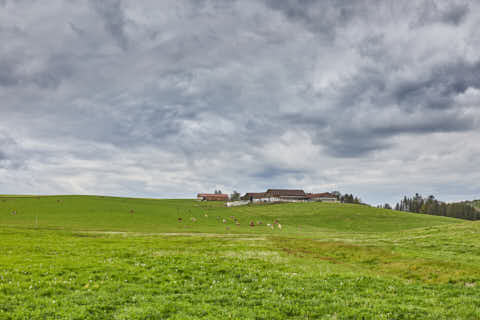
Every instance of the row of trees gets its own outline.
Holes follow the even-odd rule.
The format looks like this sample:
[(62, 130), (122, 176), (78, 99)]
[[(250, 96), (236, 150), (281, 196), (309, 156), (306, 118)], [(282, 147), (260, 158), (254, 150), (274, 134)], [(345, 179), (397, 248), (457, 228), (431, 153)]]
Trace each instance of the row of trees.
[(360, 198), (351, 194), (341, 194), (341, 192), (337, 191), (332, 191), (331, 194), (335, 196), (339, 202), (344, 203), (350, 203), (359, 204), (363, 204)]
[(337, 198), (340, 202), (345, 203), (362, 204), (361, 200), (359, 197), (355, 196), (352, 194), (343, 194), (345, 195), (341, 195), (338, 197)]
[[(396, 204), (394, 208), (395, 210), (418, 213), (433, 215), (452, 217), (457, 218), (471, 220), (480, 220), (480, 211), (475, 208), (470, 204), (466, 202), (447, 203), (436, 199), (432, 194), (426, 198), (417, 193), (411, 198), (405, 196), (400, 202)], [(388, 209), (392, 209), (387, 203), (383, 207)]]

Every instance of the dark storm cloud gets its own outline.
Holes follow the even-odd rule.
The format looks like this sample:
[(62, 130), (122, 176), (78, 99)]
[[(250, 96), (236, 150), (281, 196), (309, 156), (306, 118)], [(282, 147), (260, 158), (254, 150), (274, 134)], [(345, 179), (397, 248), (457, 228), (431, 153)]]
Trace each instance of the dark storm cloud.
[[(451, 142), (461, 135), (468, 145), (462, 148), (462, 159), (471, 159), (476, 149), (469, 144), (478, 134), (480, 93), (480, 15), (478, 5), (465, 1), (315, 1), (309, 0), (267, 1), (148, 1), (137, 3), (117, 0), (78, 2), (53, 1), (47, 11), (39, 1), (3, 1), (0, 16), (0, 38), (9, 45), (0, 47), (0, 125), (16, 142), (0, 152), (1, 164), (28, 163), (26, 175), (36, 177), (29, 185), (48, 185), (51, 191), (85, 192), (91, 189), (151, 195), (160, 190), (176, 193), (197, 191), (201, 188), (223, 188), (254, 186), (262, 187), (269, 183), (289, 187), (339, 184), (356, 186), (351, 180), (360, 165), (376, 181), (392, 176), (389, 167), (381, 167), (389, 161), (411, 161), (402, 149), (418, 146), (421, 140), (436, 135)], [(441, 158), (445, 151), (443, 141), (427, 152)], [(446, 158), (446, 167), (454, 160)]]
[(435, 110), (452, 108), (456, 107), (453, 102), (453, 98), (457, 95), (463, 93), (469, 88), (480, 88), (480, 62), (471, 63), (462, 61), (451, 64), (449, 63), (437, 66), (432, 69), (428, 78), (415, 79), (401, 83), (393, 91), (393, 96), (396, 102), (405, 106), (413, 108), (418, 107), (423, 107)]

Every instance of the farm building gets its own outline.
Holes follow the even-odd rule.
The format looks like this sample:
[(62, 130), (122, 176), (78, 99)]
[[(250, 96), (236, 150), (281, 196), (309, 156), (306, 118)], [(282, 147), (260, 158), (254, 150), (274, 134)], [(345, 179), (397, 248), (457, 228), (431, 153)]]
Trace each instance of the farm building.
[(299, 201), (304, 201), (308, 200), (307, 196), (303, 190), (276, 189), (269, 189), (265, 192), (261, 193), (247, 193), (240, 198), (243, 200), (248, 200), (252, 202), (269, 202), (290, 201), (294, 202)]
[(261, 192), (263, 193), (247, 193), (243, 196), (240, 198), (243, 200), (248, 200), (250, 201), (257, 200), (265, 198), (265, 192)]
[(197, 200), (204, 201), (228, 201), (229, 197), (227, 194), (211, 194), (201, 193), (197, 195)]
[(303, 190), (295, 189), (291, 190), (287, 189), (268, 189), (265, 193), (265, 198), (267, 198), (272, 199), (269, 201), (295, 200), (297, 201), (302, 200), (306, 200), (308, 199), (304, 191)]
[(337, 198), (333, 195), (329, 193), (305, 193), (304, 190), (298, 189), (269, 189), (263, 193), (247, 193), (240, 199), (255, 202), (300, 202), (309, 201), (332, 202), (337, 202)]
[(327, 192), (325, 193), (307, 193), (307, 196), (310, 201), (331, 202), (336, 202), (338, 201), (336, 197), (332, 194)]

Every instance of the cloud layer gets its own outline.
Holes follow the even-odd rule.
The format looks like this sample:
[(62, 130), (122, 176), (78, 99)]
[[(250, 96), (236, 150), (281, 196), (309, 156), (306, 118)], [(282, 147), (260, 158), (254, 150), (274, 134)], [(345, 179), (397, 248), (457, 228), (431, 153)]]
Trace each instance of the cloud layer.
[(480, 152), (480, 6), (470, 1), (259, 1), (144, 1), (140, 4), (119, 0), (59, 1), (0, 0), (0, 68), (0, 193), (87, 193), (163, 197), (191, 197), (198, 191), (221, 190), (260, 191), (268, 187), (300, 187), (313, 191), (339, 190), (359, 195), (368, 202), (394, 201), (407, 192), (433, 193), (447, 200), (480, 198), (480, 174), (475, 166)]

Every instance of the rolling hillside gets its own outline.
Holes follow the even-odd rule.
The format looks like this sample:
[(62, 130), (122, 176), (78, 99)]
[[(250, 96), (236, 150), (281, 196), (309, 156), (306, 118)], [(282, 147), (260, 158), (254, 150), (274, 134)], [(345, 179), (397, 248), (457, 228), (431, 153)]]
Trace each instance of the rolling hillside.
[[(479, 314), (480, 280), (480, 223), (440, 217), (392, 211), (357, 205), (306, 203), (225, 208), (221, 203), (200, 203), (193, 200), (169, 200), (135, 199), (89, 196), (5, 197), (0, 198), (0, 319), (230, 319), (477, 319)], [(278, 221), (273, 230), (266, 225)]]
[[(373, 232), (396, 231), (461, 222), (460, 220), (441, 217), (435, 217), (375, 208), (360, 205), (317, 203), (296, 203), (268, 205), (258, 205), (228, 208), (219, 202), (200, 202), (193, 200), (163, 200), (86, 196), (45, 196), (41, 197), (0, 197), (0, 224), (6, 226), (17, 226), (47, 228), (59, 228), (69, 230), (95, 230), (137, 232), (204, 232), (227, 233), (272, 233), (271, 229), (266, 226), (277, 220), (282, 224), (282, 234), (307, 234), (312, 235), (320, 231), (363, 232)], [(253, 220), (255, 227), (249, 226)]]

